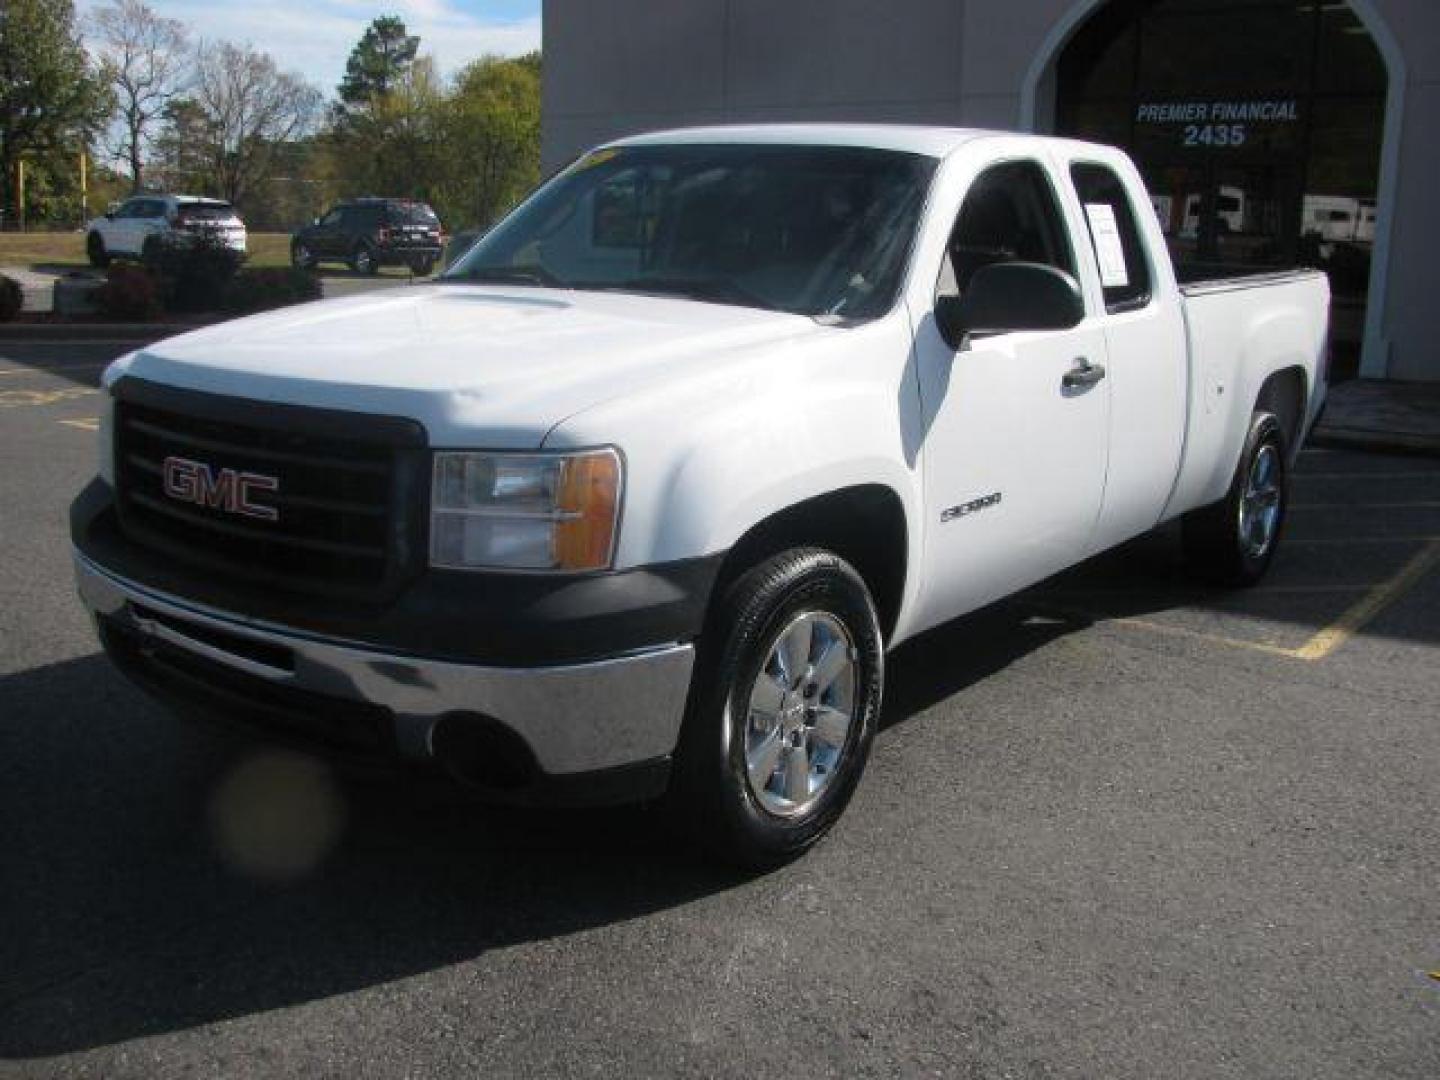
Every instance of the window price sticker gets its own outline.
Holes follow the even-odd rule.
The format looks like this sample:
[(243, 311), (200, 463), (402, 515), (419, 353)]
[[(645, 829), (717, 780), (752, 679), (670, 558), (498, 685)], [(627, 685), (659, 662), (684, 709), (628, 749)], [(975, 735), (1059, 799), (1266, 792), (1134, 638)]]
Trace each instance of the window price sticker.
[(1106, 288), (1123, 287), (1129, 284), (1128, 272), (1114, 208), (1108, 203), (1086, 203), (1085, 207), (1101, 276), (1102, 286)]

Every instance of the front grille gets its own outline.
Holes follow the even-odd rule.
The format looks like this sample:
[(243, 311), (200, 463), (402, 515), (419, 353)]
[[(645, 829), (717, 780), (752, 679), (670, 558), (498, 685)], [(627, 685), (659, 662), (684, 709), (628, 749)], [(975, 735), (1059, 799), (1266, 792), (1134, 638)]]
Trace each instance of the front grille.
[[(423, 550), (422, 454), (418, 425), (391, 418), (344, 414), (154, 389), (150, 391), (117, 385), (115, 437), (117, 504), (122, 529), (129, 539), (224, 579), (252, 582), (302, 594), (374, 596), (388, 591), (416, 570), (417, 553)], [(276, 489), (259, 491), (252, 501), (275, 511), (274, 521), (238, 513), (231, 509), (174, 498), (165, 491), (164, 463), (171, 456), (204, 465), (212, 482), (227, 470), (275, 478)]]

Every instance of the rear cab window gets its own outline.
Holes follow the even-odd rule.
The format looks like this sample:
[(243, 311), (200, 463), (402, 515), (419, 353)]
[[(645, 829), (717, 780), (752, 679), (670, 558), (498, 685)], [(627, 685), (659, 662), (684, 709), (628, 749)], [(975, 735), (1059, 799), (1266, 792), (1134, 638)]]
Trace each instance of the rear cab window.
[(1083, 208), (1101, 281), (1107, 312), (1114, 313), (1136, 310), (1147, 306), (1153, 294), (1153, 276), (1134, 210), (1124, 184), (1115, 172), (1107, 166), (1093, 163), (1078, 163), (1071, 166), (1070, 175)]

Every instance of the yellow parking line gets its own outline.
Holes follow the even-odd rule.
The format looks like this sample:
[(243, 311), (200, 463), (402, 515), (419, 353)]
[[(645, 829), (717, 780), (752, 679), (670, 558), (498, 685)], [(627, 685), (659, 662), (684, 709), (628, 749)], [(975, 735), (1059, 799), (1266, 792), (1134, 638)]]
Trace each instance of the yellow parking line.
[(42, 375), (67, 371), (86, 369), (101, 368), (108, 366), (111, 362), (109, 359), (102, 361), (78, 362), (63, 364), (53, 364), (41, 366), (0, 369), (0, 376), (23, 375)]
[(61, 424), (78, 428), (89, 431), (99, 431), (99, 418), (82, 418), (80, 419), (69, 419), (57, 421)]
[(43, 406), (99, 393), (98, 389), (86, 387), (69, 387), (61, 389), (46, 391), (0, 391), (0, 409), (25, 406)]
[(1175, 636), (1179, 636), (1225, 646), (1292, 658), (1296, 657), (1294, 650), (1269, 643), (1245, 640), (1136, 618), (1125, 617), (1111, 621), (1127, 626)]
[(1325, 659), (1345, 644), (1382, 611), (1412, 588), (1432, 569), (1440, 564), (1440, 537), (1423, 537), (1425, 546), (1392, 576), (1375, 586), (1331, 623), (1320, 630), (1298, 648), (1288, 648), (1271, 643), (1253, 641), (1132, 617), (1110, 618), (1077, 608), (1047, 604), (1043, 600), (1017, 602), (1038, 611), (1097, 621), (1292, 659), (1312, 662)]
[(1331, 624), (1312, 637), (1309, 641), (1294, 652), (1295, 658), (1305, 660), (1320, 660), (1332, 653), (1343, 645), (1386, 607), (1414, 586), (1426, 573), (1440, 562), (1440, 539), (1431, 541), (1402, 567), (1395, 575), (1378, 585)]

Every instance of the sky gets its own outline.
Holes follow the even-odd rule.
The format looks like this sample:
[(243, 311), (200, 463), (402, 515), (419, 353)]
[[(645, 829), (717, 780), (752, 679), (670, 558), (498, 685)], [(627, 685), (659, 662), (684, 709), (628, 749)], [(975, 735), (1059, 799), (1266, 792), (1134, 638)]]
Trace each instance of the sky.
[[(484, 54), (517, 55), (541, 48), (541, 0), (390, 0), (378, 4), (372, 0), (147, 0), (157, 13), (185, 22), (196, 37), (246, 43), (272, 55), (283, 70), (296, 71), (332, 96), (343, 74), (348, 55), (372, 20), (381, 15), (399, 15), (410, 33), (421, 36), (420, 52), (436, 56), (441, 72), (448, 74)], [(77, 0), (76, 9), (82, 17), (101, 5), (104, 0)]]

